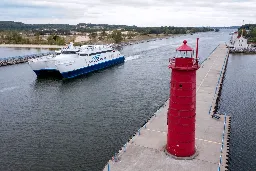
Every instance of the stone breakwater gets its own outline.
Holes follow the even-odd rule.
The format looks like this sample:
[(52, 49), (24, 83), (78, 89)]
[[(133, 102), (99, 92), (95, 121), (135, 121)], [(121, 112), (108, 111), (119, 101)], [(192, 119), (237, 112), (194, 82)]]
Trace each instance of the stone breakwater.
[(28, 62), (29, 59), (33, 59), (38, 58), (44, 56), (50, 55), (54, 55), (56, 53), (52, 52), (49, 52), (45, 53), (35, 54), (20, 56), (5, 58), (0, 58), (0, 67), (3, 66), (12, 65), (22, 63)]
[(229, 53), (243, 53), (252, 54), (256, 54), (256, 48), (229, 48)]

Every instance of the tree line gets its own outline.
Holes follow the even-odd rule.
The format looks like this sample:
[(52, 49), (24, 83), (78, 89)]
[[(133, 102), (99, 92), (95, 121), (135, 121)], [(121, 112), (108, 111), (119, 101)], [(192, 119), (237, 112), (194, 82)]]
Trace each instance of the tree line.
[[(42, 36), (38, 33), (33, 34), (33, 36), (26, 36), (26, 34), (22, 34), (21, 32), (13, 31), (8, 31), (6, 32), (0, 32), (0, 44), (39, 44), (58, 45), (64, 45), (68, 43), (69, 43), (65, 38), (60, 36), (56, 34), (49, 35), (45, 38), (43, 40)], [(93, 32), (89, 34), (89, 38), (92, 40), (88, 43), (94, 43), (98, 41), (102, 41), (106, 40), (113, 41), (116, 43), (119, 43), (126, 38), (129, 39), (133, 38), (136, 34), (129, 31), (127, 35), (123, 35), (120, 30), (114, 30), (111, 34), (107, 34), (105, 30), (103, 30), (99, 35), (97, 32)], [(76, 43), (76, 45), (81, 45), (78, 43)], [(75, 40), (70, 40), (73, 41)]]
[[(122, 32), (126, 30), (125, 29), (117, 30), (113, 30), (109, 35), (104, 28), (100, 33), (95, 32), (91, 32), (87, 33), (90, 39), (91, 40), (87, 43), (95, 43), (99, 41), (106, 41), (110, 42), (119, 43), (123, 41), (124, 40), (128, 40), (140, 35), (148, 35), (153, 34), (157, 35), (162, 34), (166, 35), (173, 34), (182, 34), (199, 32), (212, 31), (207, 29), (201, 28), (190, 28), (190, 29), (170, 27), (160, 27), (158, 28), (150, 28), (138, 29), (135, 31), (127, 31), (127, 34), (122, 34)], [(11, 31), (4, 31), (0, 32), (0, 44), (39, 44), (60, 45), (64, 45), (69, 42), (60, 33), (55, 31), (56, 32), (47, 33), (47, 36), (41, 32), (37, 30), (34, 34), (32, 31), (25, 32)], [(76, 45), (81, 45), (81, 43), (76, 43)], [(73, 40), (74, 42), (74, 37)]]
[[(214, 29), (207, 27), (175, 27), (171, 26), (151, 27), (142, 27), (122, 25), (95, 24), (87, 23), (81, 23), (76, 25), (62, 24), (25, 24), (20, 22), (4, 21), (0, 21), (0, 43), (25, 44), (42, 44), (59, 45), (63, 45), (66, 43), (70, 43), (63, 37), (75, 34), (75, 32), (81, 35), (85, 35), (89, 34), (90, 41), (89, 43), (100, 41), (108, 41), (118, 43), (126, 39), (131, 39), (138, 35), (149, 35), (153, 34), (157, 35), (162, 34), (166, 35), (173, 34), (181, 34), (201, 32), (214, 31)], [(112, 31), (112, 34), (107, 34), (106, 31)], [(123, 31), (127, 31), (127, 34), (122, 34)], [(100, 34), (96, 33), (100, 31)]]
[(0, 44), (41, 44), (58, 45), (65, 45), (66, 43), (64, 38), (57, 35), (52, 35), (48, 36), (46, 40), (42, 39), (42, 38), (39, 33), (35, 34), (33, 37), (22, 36), (24, 35), (20, 33), (15, 31), (9, 31), (7, 32), (0, 32)]
[(0, 21), (0, 31), (27, 31), (38, 32), (42, 35), (47, 34), (56, 34), (67, 35), (71, 34), (71, 31), (81, 32), (84, 33), (84, 32), (88, 33), (100, 31), (105, 30), (116, 30), (121, 29), (125, 31), (132, 31), (137, 32), (143, 34), (184, 34), (188, 31), (193, 32), (191, 33), (209, 31), (213, 31), (214, 29), (207, 27), (176, 27), (172, 26), (150, 27), (138, 27), (134, 25), (133, 26), (121, 25), (96, 24), (86, 23), (80, 23), (76, 25), (62, 24), (25, 24), (21, 22), (5, 21)]
[(246, 24), (242, 26), (238, 29), (238, 33), (240, 37), (243, 34), (244, 37), (248, 39), (248, 42), (255, 43), (256, 43), (256, 24)]

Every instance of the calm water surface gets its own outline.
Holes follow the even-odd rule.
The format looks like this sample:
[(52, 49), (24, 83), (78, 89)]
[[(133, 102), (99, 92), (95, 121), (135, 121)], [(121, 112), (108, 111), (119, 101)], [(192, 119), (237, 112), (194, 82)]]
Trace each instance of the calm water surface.
[(256, 117), (256, 67), (256, 55), (245, 55), (238, 54), (230, 56), (223, 86), (222, 93), (219, 104), (219, 112), (222, 113), (226, 112), (227, 114), (231, 116), (231, 127), (230, 150), (230, 160), (231, 158), (230, 170), (239, 171), (251, 171), (256, 170), (256, 149), (255, 145), (256, 137), (256, 123), (255, 125)]
[(26, 55), (35, 54), (47, 52), (51, 51), (48, 49), (41, 49), (37, 48), (39, 49), (31, 48), (6, 48), (0, 47), (0, 59), (3, 58), (13, 57), (18, 56)]
[[(175, 48), (180, 45), (184, 39), (188, 39), (188, 44), (195, 47), (196, 37), (200, 37), (200, 56), (201, 60), (207, 57), (214, 48), (220, 43), (228, 41), (230, 29), (217, 33), (213, 32), (196, 34), (161, 40), (126, 47), (121, 51), (126, 57), (126, 61), (124, 64), (117, 66), (85, 76), (66, 81), (47, 79), (37, 79), (35, 75), (27, 64), (22, 64), (5, 67), (0, 67), (0, 170), (9, 171), (13, 170), (18, 171), (28, 170), (45, 171), (67, 171), (71, 170), (82, 171), (97, 171), (102, 169), (106, 163), (140, 127), (169, 97), (169, 87), (170, 71), (168, 68), (168, 59), (174, 55)], [(19, 53), (14, 48), (10, 53)], [(5, 52), (6, 56), (14, 56), (9, 54)]]

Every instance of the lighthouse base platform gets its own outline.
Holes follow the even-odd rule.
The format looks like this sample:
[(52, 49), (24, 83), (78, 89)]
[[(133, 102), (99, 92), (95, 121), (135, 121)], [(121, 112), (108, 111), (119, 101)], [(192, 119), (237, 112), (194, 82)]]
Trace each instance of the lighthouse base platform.
[[(195, 147), (195, 153), (193, 155), (186, 157), (180, 157), (170, 154), (165, 148), (165, 153), (169, 156), (177, 160), (191, 160), (198, 156), (199, 154), (199, 150), (198, 152), (197, 147)], [(166, 149), (166, 146), (165, 147)]]
[(167, 141), (167, 114), (169, 101), (167, 101), (137, 133), (119, 152), (117, 156), (118, 160), (111, 160), (105, 165), (104, 171), (199, 171), (208, 170), (206, 171), (226, 170), (226, 162), (228, 150), (227, 140), (228, 136), (228, 129), (224, 129), (226, 125), (229, 125), (230, 119), (228, 116), (220, 115), (220, 119), (215, 119), (211, 117), (216, 101), (217, 95), (219, 90), (225, 64), (228, 57), (228, 50), (224, 44), (218, 46), (212, 54), (205, 61), (197, 72), (197, 81), (196, 100), (197, 104), (196, 115), (196, 147), (199, 154), (192, 159), (188, 160), (178, 160), (170, 156), (165, 153), (165, 148)]

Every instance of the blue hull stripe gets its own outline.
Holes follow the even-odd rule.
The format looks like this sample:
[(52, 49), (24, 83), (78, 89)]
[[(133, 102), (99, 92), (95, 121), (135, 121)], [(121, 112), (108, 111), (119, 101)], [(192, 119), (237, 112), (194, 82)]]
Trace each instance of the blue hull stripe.
[(88, 67), (82, 68), (75, 70), (67, 72), (64, 72), (60, 74), (65, 78), (72, 78), (77, 77), (77, 76), (86, 74), (99, 70), (110, 67), (111, 66), (119, 64), (124, 62), (125, 58), (126, 57), (122, 56), (121, 57), (101, 63), (93, 65)]

